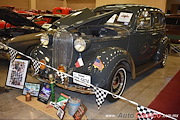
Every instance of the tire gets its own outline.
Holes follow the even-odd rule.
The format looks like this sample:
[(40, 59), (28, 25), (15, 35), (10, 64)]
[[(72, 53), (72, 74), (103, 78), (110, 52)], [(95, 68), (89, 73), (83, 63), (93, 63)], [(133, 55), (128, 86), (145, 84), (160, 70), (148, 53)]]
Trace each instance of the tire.
[[(122, 95), (123, 92), (125, 88), (127, 79), (127, 72), (124, 65), (118, 65), (113, 71), (111, 75), (110, 76), (109, 81), (108, 79), (108, 84), (107, 86), (109, 91), (114, 94), (118, 95)], [(109, 102), (114, 102), (118, 100), (118, 98), (114, 96), (110, 95), (109, 96), (108, 94), (107, 99)]]
[(161, 61), (159, 65), (161, 68), (165, 67), (168, 55), (168, 51), (169, 51), (167, 47), (166, 47), (163, 52), (162, 55), (162, 63)]

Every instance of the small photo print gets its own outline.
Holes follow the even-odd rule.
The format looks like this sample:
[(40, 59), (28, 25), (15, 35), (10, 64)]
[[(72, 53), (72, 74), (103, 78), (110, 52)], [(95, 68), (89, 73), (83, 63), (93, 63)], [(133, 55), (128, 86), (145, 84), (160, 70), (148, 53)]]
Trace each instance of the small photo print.
[(64, 109), (63, 111), (60, 107), (59, 109), (58, 107), (57, 116), (62, 120), (65, 114)]
[(6, 86), (14, 87), (16, 88), (23, 89), (27, 73), (27, 70), (29, 61), (20, 59), (15, 59), (14, 62), (10, 62), (10, 64), (7, 78), (6, 82)]
[(37, 97), (39, 93), (40, 88), (40, 84), (34, 83), (30, 83), (26, 82), (24, 85), (23, 91), (23, 95), (26, 95), (28, 91), (31, 95), (32, 96), (33, 96)]
[(49, 99), (51, 95), (51, 91), (50, 84), (46, 83), (44, 83), (43, 86), (40, 91), (38, 96), (38, 100), (46, 104), (47, 104)]

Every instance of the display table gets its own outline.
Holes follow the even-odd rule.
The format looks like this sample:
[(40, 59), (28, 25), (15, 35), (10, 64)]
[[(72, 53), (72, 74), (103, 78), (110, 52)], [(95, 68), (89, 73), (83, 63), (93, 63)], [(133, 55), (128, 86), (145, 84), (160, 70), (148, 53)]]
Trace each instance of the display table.
[[(47, 105), (39, 101), (38, 101), (36, 97), (32, 97), (31, 100), (32, 101), (25, 101), (25, 96), (23, 95), (20, 96), (16, 97), (16, 99), (32, 107), (45, 113), (46, 114), (47, 114), (56, 119), (58, 119), (60, 118), (56, 115), (57, 111), (54, 107), (48, 107), (49, 105), (48, 103)], [(68, 109), (66, 109), (66, 112), (64, 116), (64, 120), (69, 119), (69, 120), (73, 120), (74, 118), (68, 114)], [(87, 120), (87, 118), (85, 114), (82, 119), (85, 120)]]

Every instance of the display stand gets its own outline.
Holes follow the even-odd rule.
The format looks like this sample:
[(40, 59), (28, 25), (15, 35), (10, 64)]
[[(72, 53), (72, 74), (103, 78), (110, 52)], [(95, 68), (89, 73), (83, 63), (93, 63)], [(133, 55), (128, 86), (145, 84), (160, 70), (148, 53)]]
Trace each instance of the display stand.
[[(31, 101), (25, 101), (25, 96), (23, 95), (16, 97), (16, 99), (34, 108), (43, 112), (48, 115), (49, 115), (54, 118), (57, 119), (58, 119), (60, 118), (56, 115), (57, 111), (54, 107), (49, 107), (49, 104), (47, 105), (39, 101), (38, 101), (36, 97), (32, 97)], [(64, 120), (68, 119), (70, 120), (74, 120), (74, 118), (68, 114), (68, 107), (65, 111)], [(82, 119), (83, 120), (87, 120), (87, 118), (85, 114)]]

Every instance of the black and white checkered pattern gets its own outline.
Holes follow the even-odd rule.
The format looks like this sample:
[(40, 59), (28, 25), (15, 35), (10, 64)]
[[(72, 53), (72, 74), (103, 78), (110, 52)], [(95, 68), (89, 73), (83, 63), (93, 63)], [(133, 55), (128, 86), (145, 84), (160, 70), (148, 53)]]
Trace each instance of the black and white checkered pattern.
[(153, 119), (153, 115), (156, 114), (156, 113), (145, 107), (140, 105), (138, 105), (137, 108), (138, 113), (137, 114), (137, 119), (140, 120), (152, 120)]
[(96, 102), (98, 106), (98, 108), (99, 110), (101, 106), (104, 101), (104, 100), (106, 97), (108, 93), (102, 89), (97, 87), (94, 87), (96, 99)]
[(66, 74), (64, 74), (61, 72), (56, 72), (58, 76), (58, 78), (59, 76), (61, 80), (61, 84), (64, 84), (65, 78), (67, 78)]
[(15, 62), (14, 61), (18, 52), (15, 50), (11, 48), (9, 50), (10, 58), (11, 62)]
[(36, 60), (32, 59), (31, 59), (33, 64), (34, 70), (35, 71), (34, 74), (35, 75), (39, 73), (39, 69), (41, 64)]

